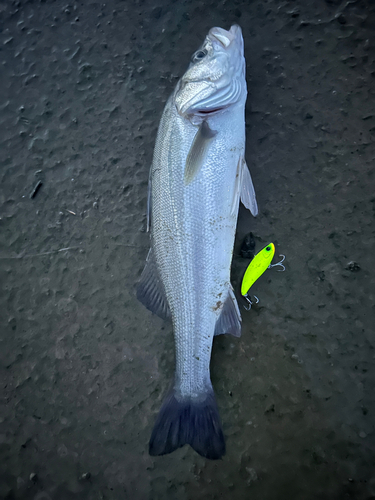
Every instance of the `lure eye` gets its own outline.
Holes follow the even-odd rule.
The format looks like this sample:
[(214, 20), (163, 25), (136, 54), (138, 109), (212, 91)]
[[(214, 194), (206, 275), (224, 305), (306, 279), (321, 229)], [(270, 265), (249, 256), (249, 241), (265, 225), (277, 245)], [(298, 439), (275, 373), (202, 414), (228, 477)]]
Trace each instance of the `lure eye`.
[(266, 249), (267, 252), (271, 251), (271, 247), (269, 246), (267, 246)]
[(207, 55), (207, 51), (203, 49), (201, 49), (194, 53), (192, 57), (192, 61), (193, 63), (197, 62), (201, 60)]

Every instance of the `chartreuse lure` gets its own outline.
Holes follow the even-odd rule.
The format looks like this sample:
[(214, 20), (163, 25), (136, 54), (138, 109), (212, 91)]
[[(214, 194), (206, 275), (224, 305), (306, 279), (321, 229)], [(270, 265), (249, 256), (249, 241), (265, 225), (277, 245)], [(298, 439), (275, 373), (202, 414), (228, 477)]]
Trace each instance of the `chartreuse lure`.
[[(255, 282), (268, 268), (274, 267), (279, 265), (284, 269), (280, 269), (283, 271), (286, 269), (282, 263), (286, 257), (282, 255), (282, 260), (272, 266), (271, 263), (275, 253), (275, 245), (272, 243), (270, 243), (256, 254), (251, 262), (247, 268), (243, 277), (241, 288), (241, 293), (248, 302), (249, 304), (248, 311), (253, 303), (248, 293), (250, 288)], [(260, 301), (255, 295), (256, 303)]]

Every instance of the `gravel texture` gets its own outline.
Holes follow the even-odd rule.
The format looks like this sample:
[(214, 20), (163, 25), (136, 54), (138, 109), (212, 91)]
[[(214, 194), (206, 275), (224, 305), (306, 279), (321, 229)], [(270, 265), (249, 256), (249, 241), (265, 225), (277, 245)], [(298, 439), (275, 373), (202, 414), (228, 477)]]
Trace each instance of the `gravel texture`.
[[(199, 499), (320, 500), (375, 499), (374, 370), (374, 268), (375, 2), (360, 0), (277, 1), (271, 0), (202, 2), (191, 0), (161, 3), (153, 1), (0, 1), (0, 413), (0, 499), (9, 500), (182, 500)], [(229, 27), (235, 21), (243, 27), (249, 93), (247, 107), (247, 155), (261, 212), (255, 220), (241, 207), (235, 251), (238, 255), (243, 237), (252, 230), (257, 242), (257, 251), (271, 240), (286, 258), (286, 273), (269, 270), (252, 289), (261, 302), (249, 312), (243, 311), (243, 332), (240, 340), (222, 336), (214, 341), (212, 375), (227, 441), (227, 454), (221, 462), (206, 461), (186, 446), (169, 456), (152, 458), (146, 452), (152, 426), (173, 374), (174, 357), (171, 325), (152, 315), (135, 300), (134, 286), (141, 274), (149, 243), (146, 225), (147, 180), (158, 122), (167, 97), (211, 26)], [(231, 272), (237, 292), (247, 260), (235, 255)]]

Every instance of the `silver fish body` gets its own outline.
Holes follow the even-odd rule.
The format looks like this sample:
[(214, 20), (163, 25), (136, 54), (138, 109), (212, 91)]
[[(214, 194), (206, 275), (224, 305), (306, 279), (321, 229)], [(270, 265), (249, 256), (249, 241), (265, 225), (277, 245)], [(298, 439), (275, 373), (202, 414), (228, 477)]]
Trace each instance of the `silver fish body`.
[(151, 310), (160, 316), (172, 318), (176, 349), (176, 371), (174, 385), (159, 414), (150, 441), (150, 454), (157, 455), (168, 453), (187, 443), (203, 456), (214, 459), (220, 458), (225, 452), (225, 443), (211, 382), (209, 368), (214, 335), (228, 333), (239, 336), (241, 331), (241, 316), (230, 282), (230, 270), (240, 197), (255, 216), (257, 207), (251, 178), (244, 159), (245, 149), (245, 127), (244, 112), (247, 93), (246, 87), (242, 35), (239, 26), (232, 26), (229, 32), (218, 27), (211, 29), (201, 49), (195, 53), (190, 66), (166, 104), (159, 126), (150, 175), (149, 215), (151, 222), (151, 248), (138, 290), (138, 298)]

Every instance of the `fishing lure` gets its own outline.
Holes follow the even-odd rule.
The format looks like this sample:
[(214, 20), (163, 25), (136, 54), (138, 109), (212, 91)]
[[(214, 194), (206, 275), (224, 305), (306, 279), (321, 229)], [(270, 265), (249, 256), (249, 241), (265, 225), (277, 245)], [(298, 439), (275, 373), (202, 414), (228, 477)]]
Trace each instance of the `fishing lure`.
[[(275, 253), (275, 245), (272, 243), (270, 243), (256, 254), (251, 262), (247, 268), (243, 277), (241, 288), (241, 292), (242, 296), (246, 299), (250, 306), (244, 309), (250, 310), (253, 303), (248, 293), (250, 288), (259, 277), (269, 268), (277, 266), (281, 266), (282, 267), (281, 271), (285, 271), (285, 267), (282, 263), (285, 258), (284, 254), (279, 256), (283, 257), (281, 261), (273, 265), (271, 263)], [(255, 304), (259, 302), (258, 297), (254, 296), (256, 300)]]

